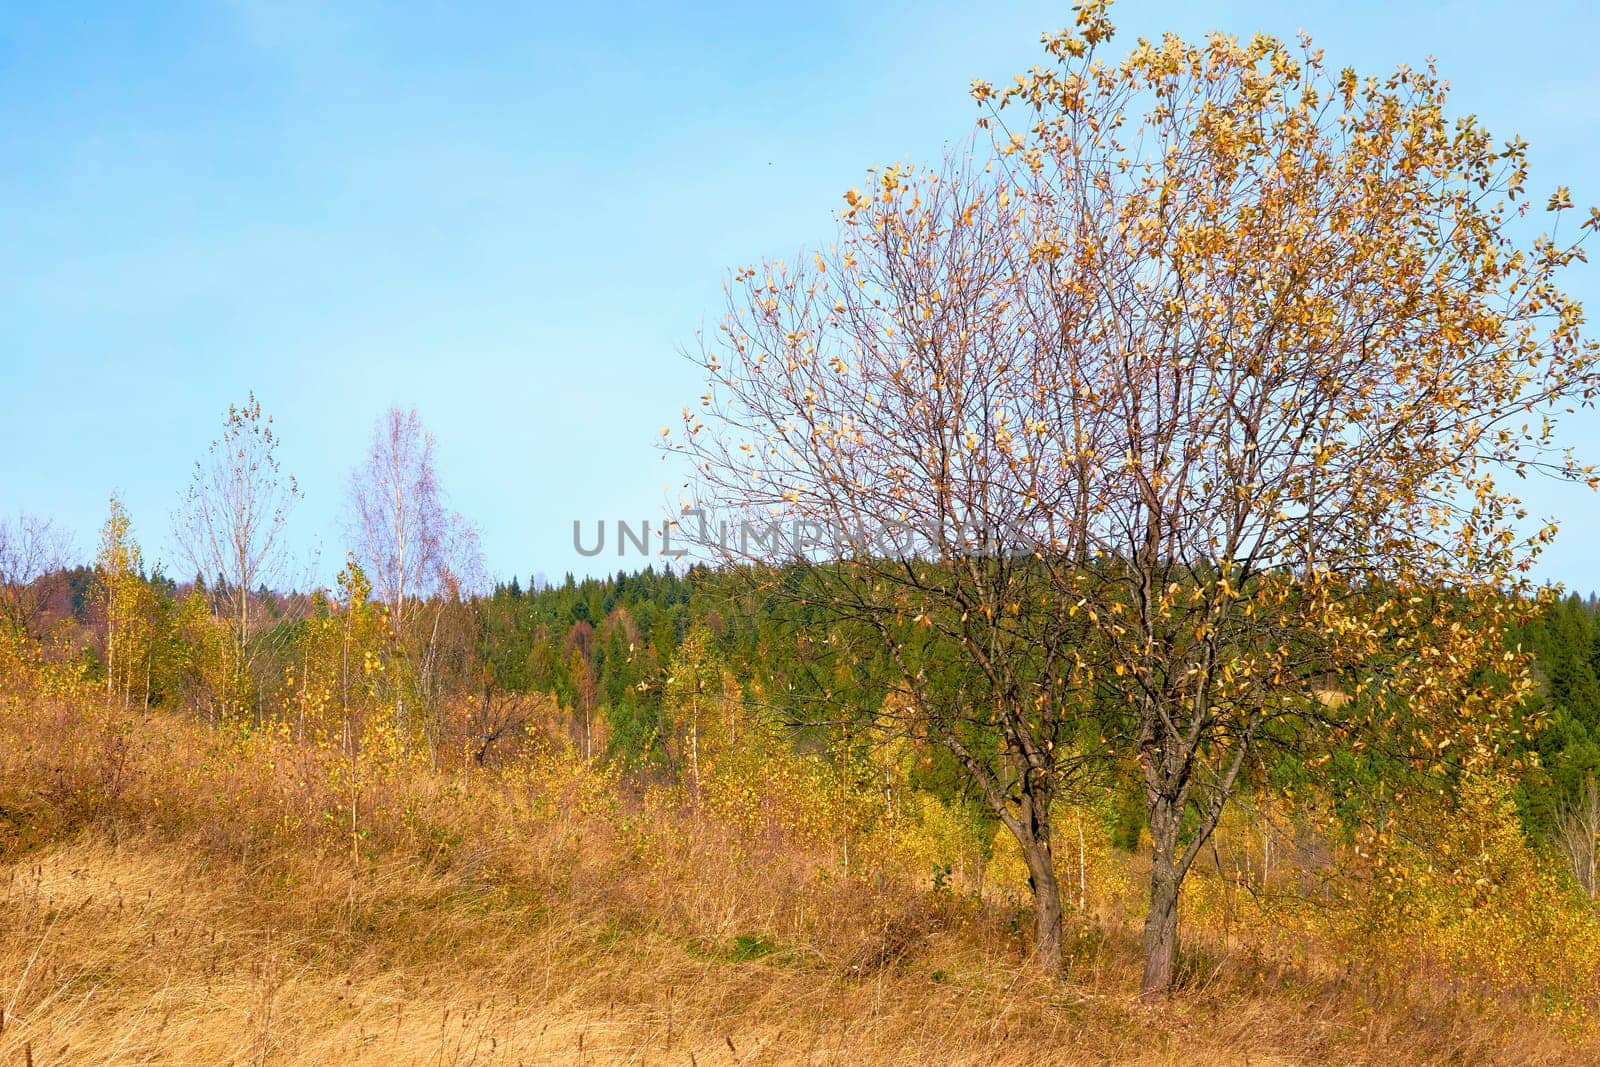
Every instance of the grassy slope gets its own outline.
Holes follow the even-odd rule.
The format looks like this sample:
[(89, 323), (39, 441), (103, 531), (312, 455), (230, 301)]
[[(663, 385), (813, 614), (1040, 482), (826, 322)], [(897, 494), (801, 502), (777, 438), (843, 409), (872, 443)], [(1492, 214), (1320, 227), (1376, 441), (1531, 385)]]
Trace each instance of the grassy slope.
[[(341, 830), (336, 764), (287, 743), (239, 746), (189, 724), (44, 707), (0, 713), (0, 1064), (100, 1064), (933, 1063), (1594, 1063), (1595, 1047), (1546, 1023), (1450, 1000), (1383, 999), (1262, 965), (1231, 964), (1157, 1009), (1136, 1002), (1132, 930), (1102, 928), (1063, 982), (1034, 978), (1004, 921), (983, 904), (940, 902), (888, 879), (873, 886), (819, 876), (817, 867), (776, 844), (770, 854), (704, 819), (598, 793), (611, 787), (551, 766), (514, 779), (393, 771), (361, 794), (370, 811), (355, 859)], [(763, 931), (760, 943), (734, 940), (739, 931)]]

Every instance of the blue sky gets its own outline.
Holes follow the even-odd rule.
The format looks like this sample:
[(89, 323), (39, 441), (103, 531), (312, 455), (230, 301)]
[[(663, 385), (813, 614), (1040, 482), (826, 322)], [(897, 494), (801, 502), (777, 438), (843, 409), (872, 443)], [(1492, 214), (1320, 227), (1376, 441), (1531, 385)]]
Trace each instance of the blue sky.
[[(14, 5), (0, 24), (0, 506), (57, 516), (89, 554), (110, 492), (122, 494), (150, 558), (172, 562), (168, 515), (228, 405), (254, 388), (284, 438), (283, 457), (306, 491), (291, 530), (299, 556), (319, 549), (324, 580), (343, 556), (340, 516), (345, 481), (383, 408), (414, 405), (439, 439), (441, 475), (454, 507), (479, 524), (489, 569), (499, 576), (616, 570), (616, 558), (584, 559), (572, 549), (572, 520), (660, 515), (670, 474), (653, 447), (661, 429), (700, 390), (679, 352), (716, 313), (726, 269), (828, 237), (839, 198), (873, 163), (929, 159), (971, 130), (970, 79), (1004, 80), (1042, 60), (1039, 33), (1071, 21), (1068, 4), (667, 5), (243, 2), (227, 3)], [(1600, 16), (1589, 3), (1122, 3), (1113, 12), (1124, 44), (1138, 34), (1310, 30), (1332, 64), (1379, 72), (1436, 55), (1459, 112), (1477, 112), (1497, 135), (1531, 141), (1536, 195), (1568, 183), (1580, 205), (1600, 202), (1600, 76), (1591, 62)], [(1600, 587), (1600, 499), (1585, 491), (1536, 485), (1528, 497), (1565, 527), (1541, 574), (1583, 590)], [(1600, 264), (1575, 271), (1568, 282), (1600, 318)], [(1600, 431), (1574, 423), (1569, 439), (1600, 461)]]

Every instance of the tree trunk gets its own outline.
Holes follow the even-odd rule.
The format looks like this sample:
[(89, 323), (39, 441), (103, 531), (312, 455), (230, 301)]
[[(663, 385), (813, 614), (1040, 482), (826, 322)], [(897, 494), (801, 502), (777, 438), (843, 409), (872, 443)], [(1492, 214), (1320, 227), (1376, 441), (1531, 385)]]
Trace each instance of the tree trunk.
[(698, 763), (698, 734), (697, 723), (691, 722), (691, 767), (694, 791), (698, 800), (700, 790), (700, 779)]
[(1174, 977), (1178, 946), (1178, 906), (1182, 877), (1178, 856), (1179, 814), (1174, 804), (1164, 797), (1156, 797), (1150, 804), (1151, 830), (1153, 841), (1149, 904), (1143, 937), (1144, 970), (1140, 995), (1147, 997), (1164, 995), (1170, 988)]
[(1080, 807), (1076, 814), (1076, 824), (1078, 840), (1078, 897), (1077, 906), (1080, 913), (1086, 909), (1087, 874), (1086, 857), (1086, 847), (1083, 823), (1082, 811)]
[(1059, 973), (1062, 963), (1062, 907), (1059, 882), (1055, 871), (1048, 823), (1030, 819), (1030, 824), (1025, 827), (1029, 832), (1019, 836), (1023, 857), (1029, 871), (1029, 883), (1034, 899), (1035, 921), (1035, 962), (1040, 970), (1050, 974)]

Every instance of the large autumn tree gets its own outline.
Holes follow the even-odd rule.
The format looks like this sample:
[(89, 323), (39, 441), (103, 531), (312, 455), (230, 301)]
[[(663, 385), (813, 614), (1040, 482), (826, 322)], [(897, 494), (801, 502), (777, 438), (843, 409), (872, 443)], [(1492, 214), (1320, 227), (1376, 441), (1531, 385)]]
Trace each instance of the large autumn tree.
[[(1142, 780), (1152, 841), (1144, 990), (1162, 992), (1173, 980), (1181, 883), (1265, 741), (1313, 760), (1332, 746), (1382, 744), (1397, 765), (1460, 773), (1517, 724), (1526, 666), (1499, 638), (1551, 526), (1529, 523), (1505, 473), (1594, 481), (1557, 443), (1554, 416), (1596, 390), (1596, 347), (1580, 337), (1581, 309), (1556, 284), (1583, 236), (1531, 236), (1524, 143), (1495, 141), (1473, 118), (1448, 114), (1445, 85), (1430, 66), (1373, 78), (1331, 69), (1306, 39), (1294, 47), (1271, 37), (1143, 40), (1114, 60), (1104, 2), (1078, 7), (1076, 29), (1044, 38), (1052, 61), (1000, 91), (978, 82), (982, 149), (932, 170), (889, 167), (849, 194), (837, 242), (804, 260), (736, 271), (722, 331), (702, 349), (709, 387), (677, 442), (696, 461), (695, 502), (778, 519), (806, 535), (784, 545), (808, 577), (782, 585), (848, 619), (831, 637), (870, 632), (896, 667), (905, 715), (887, 725), (947, 747), (1022, 846), (1035, 891), (1039, 960), (1059, 964), (1060, 900), (1050, 853), (1052, 803), (1097, 766)], [(1546, 203), (1560, 234), (1572, 202), (1563, 188)]]

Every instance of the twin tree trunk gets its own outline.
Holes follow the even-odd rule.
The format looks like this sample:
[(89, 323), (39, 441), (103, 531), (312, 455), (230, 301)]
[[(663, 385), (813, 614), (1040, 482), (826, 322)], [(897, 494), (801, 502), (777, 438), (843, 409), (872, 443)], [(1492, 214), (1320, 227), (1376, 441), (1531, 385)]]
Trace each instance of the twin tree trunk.
[[(1180, 847), (1181, 806), (1170, 798), (1160, 794), (1150, 798), (1149, 809), (1152, 851), (1148, 909), (1142, 939), (1144, 962), (1141, 996), (1159, 996), (1169, 991), (1175, 975), (1178, 947), (1179, 898), (1189, 850)], [(1017, 837), (1027, 869), (1034, 902), (1036, 966), (1048, 973), (1058, 973), (1062, 965), (1063, 908), (1059, 880), (1054, 866), (1049, 816), (1026, 798), (1012, 828)]]

